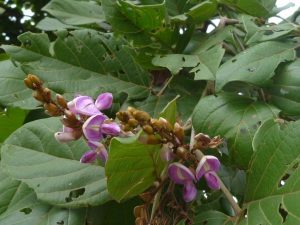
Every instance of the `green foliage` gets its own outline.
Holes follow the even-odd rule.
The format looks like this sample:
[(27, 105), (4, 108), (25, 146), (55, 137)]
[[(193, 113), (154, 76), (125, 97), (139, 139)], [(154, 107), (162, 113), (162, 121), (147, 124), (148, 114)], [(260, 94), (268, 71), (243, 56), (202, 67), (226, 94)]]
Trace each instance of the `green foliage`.
[[(1, 145), (0, 178), (0, 225), (20, 224), (25, 225), (57, 224), (72, 225), (107, 225), (134, 224), (137, 216), (137, 207), (134, 216), (132, 212), (137, 205), (147, 204), (146, 217), (151, 217), (151, 208), (155, 209), (159, 196), (167, 218), (174, 216), (173, 224), (208, 225), (235, 224), (299, 224), (299, 166), (300, 104), (299, 17), (299, 12), (279, 24), (269, 24), (267, 19), (281, 10), (275, 7), (275, 0), (142, 0), (138, 1), (124, 0), (52, 0), (42, 7), (47, 16), (36, 15), (41, 19), (34, 30), (41, 29), (40, 33), (27, 32), (18, 36), (19, 45), (0, 45), (6, 54), (0, 54), (0, 139)], [(112, 138), (107, 134), (103, 140), (109, 151), (107, 163), (82, 164), (78, 161), (89, 148), (84, 138), (64, 145), (55, 140), (54, 133), (63, 129), (59, 118), (45, 118), (44, 114), (36, 113), (43, 105), (32, 98), (32, 91), (25, 88), (23, 81), (27, 74), (36, 74), (43, 82), (44, 87), (51, 89), (53, 99), (56, 94), (61, 94), (68, 102), (78, 95), (88, 95), (95, 97), (104, 92), (111, 92), (114, 97), (112, 110), (103, 111), (113, 120), (117, 111), (132, 106), (145, 111), (155, 118), (163, 117), (171, 123), (161, 144), (146, 144), (152, 134), (139, 120), (140, 127), (122, 131), (121, 137)], [(175, 134), (173, 125), (177, 122), (185, 129), (185, 135), (174, 142), (175, 161), (179, 161), (180, 146), (188, 150), (193, 128), (196, 134), (202, 133), (223, 138), (223, 143), (217, 150), (206, 148), (202, 153), (218, 157), (222, 165), (218, 174), (232, 194), (236, 197), (242, 211), (238, 216), (222, 192), (210, 190), (203, 178), (197, 183), (198, 197), (191, 205), (182, 201), (182, 186), (165, 183), (167, 164), (160, 159), (169, 137)], [(145, 192), (150, 193), (160, 193), (145, 203), (135, 197)], [(221, 19), (220, 24), (209, 34), (207, 29), (214, 19)], [(192, 156), (183, 163), (190, 168), (194, 168)], [(0, 4), (0, 17), (7, 16), (1, 10), (6, 8)], [(172, 215), (172, 208), (180, 209), (178, 215)], [(154, 120), (146, 119), (150, 125)], [(16, 9), (20, 11), (19, 1)], [(138, 131), (142, 126), (145, 131)]]
[(164, 164), (160, 159), (159, 151), (161, 147), (160, 145), (150, 145), (142, 144), (137, 140), (138, 136), (134, 137), (128, 138), (114, 138), (110, 146), (109, 158), (106, 164), (107, 185), (111, 196), (118, 201), (121, 201), (137, 195), (141, 193), (151, 186), (153, 183), (159, 176), (162, 170)]

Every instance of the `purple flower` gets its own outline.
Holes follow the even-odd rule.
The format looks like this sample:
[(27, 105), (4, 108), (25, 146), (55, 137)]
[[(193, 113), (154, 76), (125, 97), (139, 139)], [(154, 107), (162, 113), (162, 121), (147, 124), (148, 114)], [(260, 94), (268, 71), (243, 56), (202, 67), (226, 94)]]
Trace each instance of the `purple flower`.
[(89, 141), (99, 141), (103, 138), (103, 134), (108, 135), (114, 136), (118, 136), (121, 130), (119, 125), (117, 123), (109, 121), (107, 117), (104, 115), (99, 114), (97, 115), (91, 116), (91, 117), (87, 119), (83, 125), (82, 129), (85, 136)]
[(169, 177), (177, 184), (181, 184), (184, 186), (183, 191), (183, 199), (187, 202), (189, 202), (195, 199), (196, 198), (197, 190), (194, 184), (196, 181), (195, 175), (185, 166), (177, 162), (176, 162), (169, 165), (168, 170)]
[(55, 135), (54, 134), (56, 140), (61, 143), (65, 143), (76, 140), (81, 136), (81, 133), (78, 132), (78, 130), (75, 130), (71, 128), (64, 126), (63, 127), (63, 131), (61, 132), (56, 132)]
[(100, 110), (103, 110), (111, 108), (113, 97), (111, 93), (101, 93), (97, 98), (95, 102), (94, 101), (90, 96), (79, 96), (75, 98), (67, 104), (70, 111), (74, 113), (74, 114), (85, 115), (90, 116), (98, 114), (102, 114)]
[(177, 184), (183, 185), (183, 199), (187, 202), (193, 201), (196, 197), (197, 191), (195, 184), (203, 175), (209, 187), (214, 190), (220, 189), (220, 183), (215, 173), (220, 167), (220, 162), (216, 157), (212, 156), (203, 156), (198, 165), (196, 171), (195, 175), (190, 169), (183, 165), (177, 162), (170, 164), (168, 170), (169, 177)]
[(99, 142), (89, 141), (88, 144), (91, 148), (91, 150), (90, 150), (83, 154), (83, 155), (80, 160), (81, 163), (90, 163), (94, 162), (97, 158), (101, 159), (104, 162), (106, 162), (108, 157), (108, 155), (107, 151), (105, 147), (102, 143)]
[(216, 157), (212, 156), (204, 156), (200, 161), (196, 169), (196, 179), (199, 180), (203, 175), (206, 180), (207, 184), (211, 189), (216, 190), (220, 189), (220, 183), (215, 173), (217, 171), (220, 169), (220, 163), (218, 159)]

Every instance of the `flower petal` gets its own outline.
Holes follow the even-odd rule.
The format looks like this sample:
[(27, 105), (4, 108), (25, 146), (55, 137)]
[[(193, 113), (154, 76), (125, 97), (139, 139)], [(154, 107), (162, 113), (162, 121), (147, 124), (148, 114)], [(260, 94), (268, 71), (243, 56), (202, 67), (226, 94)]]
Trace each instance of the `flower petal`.
[(109, 122), (111, 123), (103, 123), (101, 128), (101, 132), (108, 135), (117, 136), (119, 135), (121, 131), (120, 127), (117, 123), (113, 122)]
[(161, 149), (160, 152), (161, 159), (165, 161), (170, 161), (174, 159), (174, 155), (172, 149), (169, 148), (168, 144), (164, 144)]
[(214, 171), (218, 171), (220, 168), (220, 161), (215, 156), (211, 156), (209, 155), (207, 156), (206, 157), (206, 161), (209, 166), (210, 170)]
[(215, 173), (210, 171), (210, 172), (205, 173), (204, 176), (206, 180), (208, 187), (214, 190), (219, 190), (220, 188), (220, 183)]
[(197, 166), (196, 171), (196, 179), (198, 180), (204, 175), (206, 171), (205, 166), (206, 160), (206, 156), (203, 156)]
[(104, 110), (109, 109), (112, 105), (113, 97), (112, 93), (110, 93), (106, 92), (108, 93), (103, 93), (98, 96), (95, 102), (95, 106), (100, 110)]
[(98, 114), (102, 114), (101, 113), (97, 107), (95, 106), (94, 101), (90, 96), (81, 96), (77, 97), (70, 102), (68, 102), (68, 107), (70, 111), (76, 114), (80, 114), (90, 116)]
[(82, 163), (91, 163), (95, 161), (97, 157), (97, 152), (93, 150), (88, 150), (90, 151), (85, 152), (81, 158), (80, 161)]
[(183, 198), (185, 202), (189, 202), (194, 200), (196, 198), (197, 194), (197, 190), (194, 183), (191, 181), (184, 183), (183, 194)]
[(105, 119), (107, 119), (108, 118), (104, 115), (102, 115), (98, 114), (98, 115), (91, 116), (90, 118), (86, 120), (82, 127), (83, 132), (86, 138), (90, 141), (100, 141), (103, 137), (101, 130), (101, 127)]
[(184, 184), (188, 181), (195, 181), (195, 177), (193, 173), (185, 166), (179, 163), (175, 162), (175, 163), (170, 164), (168, 168), (168, 172), (169, 176), (175, 183), (180, 184)]
[(92, 148), (91, 149), (95, 151), (100, 159), (104, 162), (106, 162), (108, 157), (108, 155), (107, 151), (105, 147), (102, 143), (93, 141), (88, 141), (88, 145)]
[(77, 139), (82, 135), (78, 135), (74, 129), (64, 126), (63, 127), (63, 131), (61, 132), (56, 132), (55, 135), (54, 134), (56, 140), (61, 143), (65, 143), (76, 140)]

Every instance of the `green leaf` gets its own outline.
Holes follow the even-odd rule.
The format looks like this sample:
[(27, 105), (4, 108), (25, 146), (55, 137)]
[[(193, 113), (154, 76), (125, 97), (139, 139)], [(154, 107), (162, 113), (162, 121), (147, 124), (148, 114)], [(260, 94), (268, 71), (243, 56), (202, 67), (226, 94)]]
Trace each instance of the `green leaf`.
[[(27, 187), (24, 183), (13, 181), (18, 184), (8, 191), (10, 191), (10, 196), (6, 196), (0, 200), (10, 201), (8, 210), (4, 214), (0, 215), (1, 225), (43, 225), (50, 224), (57, 225), (61, 224), (66, 225), (86, 225), (86, 217), (87, 209), (63, 209), (45, 204), (38, 201), (33, 191)], [(6, 186), (7, 188), (10, 186)]]
[(278, 107), (283, 110), (284, 113), (291, 115), (300, 115), (300, 80), (299, 76), (300, 68), (300, 60), (298, 59), (291, 63), (287, 64), (282, 67), (276, 72), (276, 76), (272, 79), (273, 83), (267, 87), (268, 95), (272, 103)]
[(204, 1), (189, 9), (187, 13), (186, 14), (192, 18), (197, 23), (201, 23), (209, 19), (214, 16), (217, 10), (217, 2), (214, 0), (206, 0), (208, 1)]
[(300, 151), (299, 147), (300, 141), (299, 137), (300, 133), (300, 122), (281, 123), (282, 121), (269, 120), (262, 125), (256, 133), (253, 141), (253, 145), (255, 152), (248, 173), (247, 186), (245, 200), (245, 208), (247, 208), (247, 218), (241, 224), (257, 225), (258, 224), (286, 224), (291, 225), (300, 223), (300, 214), (298, 207), (300, 196), (300, 185), (299, 180), (300, 172), (299, 163)]
[(154, 57), (152, 61), (153, 65), (162, 67), (166, 67), (174, 76), (179, 73), (181, 69), (186, 68), (191, 68), (190, 73), (195, 73), (195, 80), (215, 80), (215, 76), (225, 52), (221, 45), (217, 45), (206, 51), (200, 52), (196, 55), (176, 54), (170, 54), (162, 56), (158, 56)]
[(222, 45), (217, 45), (206, 51), (202, 52), (199, 53), (198, 58), (199, 58), (199, 62), (197, 66), (190, 71), (191, 73), (194, 72), (195, 74), (195, 80), (215, 80), (216, 74), (222, 59), (224, 55), (225, 51), (222, 47)]
[(236, 165), (241, 168), (247, 168), (250, 159), (253, 153), (253, 150), (251, 144), (255, 132), (261, 123), (270, 118), (276, 118), (279, 110), (265, 103), (255, 101), (249, 98), (235, 95), (224, 94), (217, 97), (213, 96), (209, 96), (201, 99), (194, 110), (192, 120), (196, 133), (205, 133), (214, 136), (219, 135), (225, 138), (227, 143), (231, 158)]
[(160, 145), (146, 145), (141, 143), (137, 140), (139, 135), (129, 138), (115, 138), (111, 141), (108, 160), (105, 167), (106, 171), (108, 190), (111, 195), (115, 200), (120, 201), (133, 197), (141, 193), (151, 186), (155, 180), (159, 177), (164, 165), (161, 161), (160, 156)]
[(299, 26), (289, 23), (285, 23), (283, 24), (271, 25), (259, 27), (259, 30), (254, 34), (249, 39), (246, 43), (248, 45), (259, 42), (269, 41), (282, 38), (289, 35), (293, 32), (300, 28), (299, 27)]
[(163, 67), (165, 67), (174, 75), (178, 74), (180, 70), (184, 67), (195, 67), (199, 63), (199, 59), (198, 56), (194, 55), (173, 54), (172, 54), (167, 54), (169, 55), (162, 56), (158, 56), (154, 57), (152, 61), (153, 65)]
[(171, 125), (174, 125), (176, 121), (177, 109), (177, 105), (176, 100), (180, 97), (179, 95), (177, 96), (171, 101), (167, 104), (160, 114), (160, 118), (161, 117), (165, 119), (170, 122)]
[(111, 36), (90, 30), (79, 30), (71, 32), (60, 32), (55, 42), (51, 44), (46, 34), (36, 34), (28, 33), (22, 34), (19, 38), (23, 45), (22, 47), (4, 45), (3, 47), (13, 60), (20, 62), (23, 70), (27, 73), (32, 73), (37, 75), (43, 80), (49, 88), (60, 94), (67, 93), (66, 98), (73, 98), (74, 94), (83, 93), (87, 95), (97, 96), (100, 92), (107, 91), (113, 92), (113, 94), (124, 93), (128, 94), (129, 99), (139, 99), (147, 96), (149, 91), (148, 88), (150, 81), (149, 75), (135, 60), (135, 54), (126, 44), (122, 39), (117, 40)]
[(7, 109), (3, 112), (0, 112), (0, 142), (2, 142), (14, 131), (22, 125), (26, 116), (27, 112), (18, 108), (5, 108)]
[(19, 187), (20, 183), (19, 181), (14, 180), (5, 173), (4, 172), (3, 170), (0, 170), (0, 200), (1, 198), (0, 207), (0, 215), (4, 213), (10, 206), (12, 201), (12, 199), (14, 196)]
[(257, 85), (262, 85), (266, 84), (269, 79), (273, 77), (275, 69), (277, 68), (279, 64), (286, 61), (290, 61), (295, 59), (295, 55), (294, 46), (288, 43), (274, 42), (270, 41), (261, 43), (247, 49), (226, 62), (221, 66), (216, 75), (216, 90), (219, 91), (228, 83), (234, 81), (241, 81), (246, 82)]
[(37, 104), (35, 100), (31, 96), (32, 91), (26, 88), (24, 84), (25, 73), (18, 67), (13, 64), (10, 60), (5, 60), (0, 62), (0, 104), (6, 106), (19, 107), (25, 109), (30, 109), (35, 108)]
[(156, 2), (143, 5), (144, 4), (137, 5), (132, 2), (120, 0), (102, 0), (102, 5), (106, 19), (112, 26), (115, 33), (124, 35), (127, 39), (132, 40), (136, 47), (149, 47), (161, 51), (165, 51), (176, 47), (176, 43), (179, 37), (179, 28), (170, 24), (165, 1), (158, 3)]
[(58, 0), (51, 0), (43, 9), (43, 10), (54, 16), (62, 22), (69, 25), (79, 25), (96, 23), (100, 23), (104, 21), (104, 17), (103, 12), (101, 6), (94, 1), (82, 1), (66, 0), (62, 1)]
[(53, 18), (46, 17), (40, 21), (39, 22), (36, 26), (36, 28), (37, 28), (44, 31), (54, 31), (58, 30), (73, 29), (79, 29), (79, 27), (74, 26), (65, 24), (60, 21), (60, 20)]
[(54, 133), (60, 130), (62, 126), (57, 118), (39, 120), (26, 124), (11, 135), (6, 141), (2, 147), (2, 155), (1, 162), (4, 169), (15, 179), (24, 182), (36, 192), (38, 199), (54, 205), (66, 207), (78, 207), (102, 204), (110, 200), (106, 187), (106, 180), (103, 168), (98, 166), (83, 164), (78, 161), (81, 156), (88, 148), (84, 141), (77, 141), (70, 144), (61, 144), (56, 141), (54, 137)]
[(202, 224), (209, 225), (233, 225), (234, 223), (232, 217), (230, 217), (220, 212), (216, 211), (207, 211), (203, 213), (201, 213), (195, 217), (193, 225), (204, 225)]

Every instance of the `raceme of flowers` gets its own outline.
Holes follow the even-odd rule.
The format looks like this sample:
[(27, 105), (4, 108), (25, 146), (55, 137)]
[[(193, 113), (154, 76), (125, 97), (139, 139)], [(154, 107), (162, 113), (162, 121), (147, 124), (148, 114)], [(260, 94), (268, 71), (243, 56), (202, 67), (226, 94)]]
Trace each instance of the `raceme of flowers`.
[(91, 150), (88, 151), (81, 157), (80, 162), (85, 163), (90, 163), (94, 161), (98, 158), (105, 162), (107, 161), (108, 155), (106, 147), (101, 142), (107, 135), (112, 136), (118, 136), (121, 130), (119, 125), (115, 122), (108, 118), (102, 111), (108, 109), (112, 106), (113, 96), (111, 93), (101, 93), (97, 98), (95, 102), (90, 96), (77, 96), (71, 101), (67, 103), (69, 111), (75, 115), (77, 119), (83, 123), (79, 129), (68, 127), (64, 125), (62, 132), (55, 133), (55, 137), (59, 142), (64, 143), (72, 141), (80, 138), (83, 134)]

